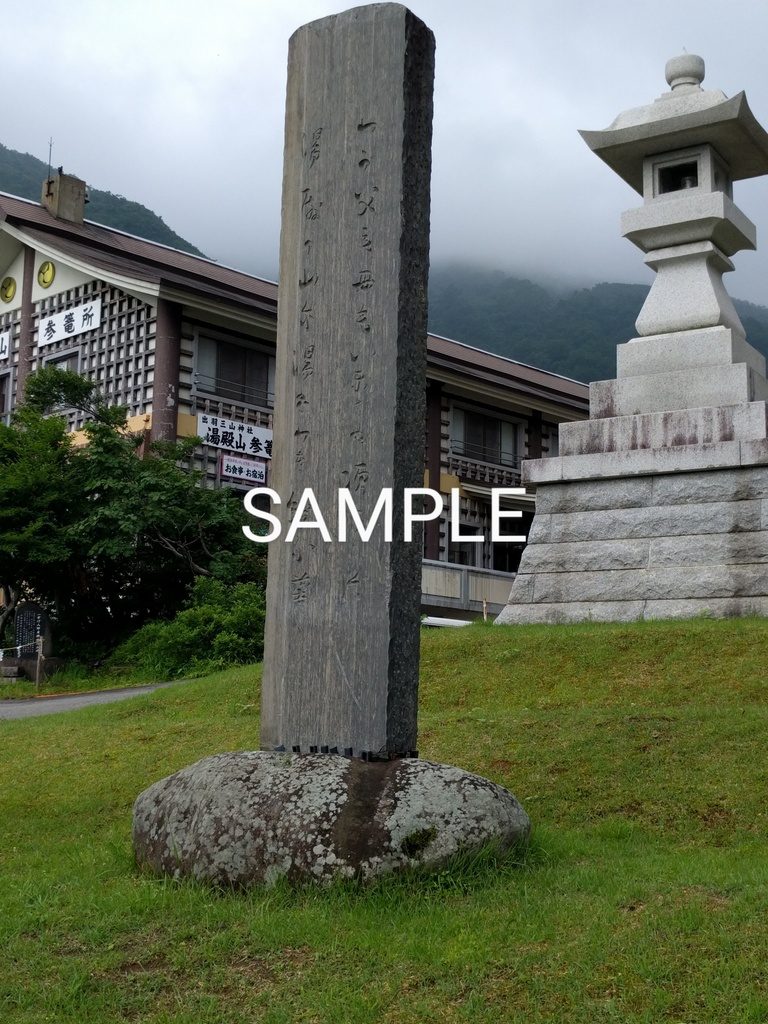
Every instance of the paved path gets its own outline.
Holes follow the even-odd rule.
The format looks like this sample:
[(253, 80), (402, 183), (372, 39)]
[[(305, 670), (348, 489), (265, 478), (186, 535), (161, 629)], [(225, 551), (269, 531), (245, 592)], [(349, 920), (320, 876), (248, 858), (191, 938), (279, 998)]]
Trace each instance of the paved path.
[(179, 680), (172, 682), (125, 688), (60, 695), (43, 696), (23, 699), (0, 699), (0, 719), (18, 719), (69, 711), (92, 705), (110, 703), (153, 692), (158, 689), (178, 685), (187, 680)]

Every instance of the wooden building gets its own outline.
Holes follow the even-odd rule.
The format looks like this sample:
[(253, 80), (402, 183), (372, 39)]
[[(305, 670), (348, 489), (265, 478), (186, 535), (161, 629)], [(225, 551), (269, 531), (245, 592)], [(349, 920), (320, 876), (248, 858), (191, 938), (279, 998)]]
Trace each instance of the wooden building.
[[(84, 220), (86, 189), (81, 180), (59, 172), (44, 184), (40, 205), (0, 193), (0, 417), (7, 417), (20, 398), (26, 376), (45, 364), (70, 369), (94, 379), (112, 404), (127, 406), (131, 430), (146, 432), (152, 440), (198, 435), (206, 440), (197, 451), (197, 461), (211, 484), (245, 489), (268, 482), (273, 427), (279, 445), (280, 425), (273, 422), (277, 285), (210, 261)], [(455, 615), (482, 611), (484, 598), (490, 615), (504, 606), (522, 545), (490, 542), (490, 490), (520, 486), (521, 460), (557, 454), (558, 423), (588, 417), (588, 390), (586, 385), (447, 339), (429, 335), (428, 348), (425, 484), (445, 494), (444, 515), (426, 525), (423, 584), (423, 610)], [(532, 517), (534, 495), (507, 499), (507, 505), (523, 510), (523, 520), (509, 520), (511, 533), (526, 533)], [(462, 538), (475, 533), (485, 538), (481, 543), (451, 540), (451, 522), (458, 514)], [(74, 411), (69, 418), (73, 430), (81, 425)], [(458, 489), (458, 502), (448, 501), (453, 489)]]

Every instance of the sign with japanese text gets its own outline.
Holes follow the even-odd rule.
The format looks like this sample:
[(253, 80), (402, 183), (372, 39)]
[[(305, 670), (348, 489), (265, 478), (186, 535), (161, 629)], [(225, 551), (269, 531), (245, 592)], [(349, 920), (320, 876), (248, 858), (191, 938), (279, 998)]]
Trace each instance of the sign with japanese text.
[(0, 333), (0, 359), (8, 359), (10, 354), (11, 342), (11, 331)]
[(208, 413), (198, 413), (197, 432), (205, 444), (238, 454), (256, 456), (265, 459), (271, 459), (273, 433), (271, 429), (259, 427)]
[(221, 477), (241, 481), (250, 487), (266, 483), (267, 465), (264, 460), (246, 459), (222, 452), (221, 459)]
[(41, 314), (38, 327), (38, 348), (67, 338), (76, 336), (99, 327), (101, 318), (101, 299), (97, 298), (67, 310), (54, 314)]

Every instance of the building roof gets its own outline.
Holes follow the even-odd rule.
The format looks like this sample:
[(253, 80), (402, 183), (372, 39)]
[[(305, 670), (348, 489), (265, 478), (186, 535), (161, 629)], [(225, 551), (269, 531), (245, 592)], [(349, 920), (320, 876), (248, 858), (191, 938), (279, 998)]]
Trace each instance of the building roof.
[[(132, 279), (173, 293), (238, 305), (268, 317), (276, 317), (278, 290), (277, 284), (197, 256), (108, 227), (87, 221), (81, 225), (57, 218), (43, 205), (0, 192), (0, 222), (14, 227), (32, 244), (49, 245), (74, 262), (102, 269), (106, 275)], [(431, 378), (455, 381), (459, 377), (480, 389), (506, 386), (542, 402), (586, 412), (588, 406), (588, 389), (585, 384), (446, 338), (430, 334), (427, 339), (428, 364)]]
[(85, 220), (82, 225), (56, 218), (44, 205), (0, 192), (0, 220), (22, 231), (30, 240), (52, 244), (66, 256), (85, 261), (109, 272), (127, 275), (152, 284), (165, 285), (187, 291), (251, 305), (255, 302), (265, 310), (275, 310), (277, 301), (277, 284), (206, 259), (102, 225)]
[(506, 385), (524, 394), (539, 400), (586, 411), (588, 407), (588, 385), (517, 361), (439, 336), (430, 334), (427, 339), (428, 353), (428, 364), (432, 372), (441, 370), (449, 379), (457, 374), (491, 386)]

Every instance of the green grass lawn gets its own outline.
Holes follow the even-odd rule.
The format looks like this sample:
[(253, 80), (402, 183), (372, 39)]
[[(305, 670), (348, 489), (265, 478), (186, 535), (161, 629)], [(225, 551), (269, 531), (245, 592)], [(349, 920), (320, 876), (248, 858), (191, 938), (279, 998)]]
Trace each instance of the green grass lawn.
[(142, 875), (133, 865), (129, 835), (133, 799), (150, 783), (205, 755), (258, 746), (259, 669), (241, 668), (118, 704), (23, 721), (0, 721), (2, 776), (0, 822), (0, 1022), (119, 1022), (209, 1024), (496, 1022), (666, 1022), (682, 1024), (768, 1021), (768, 870), (766, 621), (693, 621), (625, 626), (490, 627), (423, 632), (419, 754), (478, 772), (512, 789), (534, 821), (528, 856), (501, 864), (480, 860), (437, 875), (390, 879), (367, 889), (350, 885), (327, 891), (282, 889), (236, 894)]

